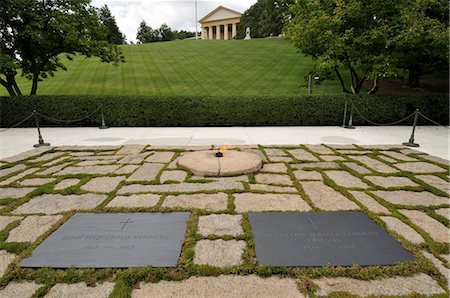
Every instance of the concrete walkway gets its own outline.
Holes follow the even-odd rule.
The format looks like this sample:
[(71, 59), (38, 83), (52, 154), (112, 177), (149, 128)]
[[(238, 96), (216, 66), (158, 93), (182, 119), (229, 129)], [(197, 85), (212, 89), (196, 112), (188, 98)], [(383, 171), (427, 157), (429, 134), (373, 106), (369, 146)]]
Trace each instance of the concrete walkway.
[[(245, 144), (277, 145), (284, 144), (353, 144), (362, 145), (385, 144), (400, 144), (409, 140), (411, 132), (411, 126), (369, 127), (360, 126), (353, 130), (336, 127), (309, 127), (304, 126), (300, 127), (174, 127), (112, 128), (105, 130), (87, 127), (77, 128), (42, 128), (43, 139), (53, 146), (68, 145), (80, 145), (84, 146), (101, 145), (143, 144), (160, 145), (206, 145), (227, 143), (232, 145)], [(449, 130), (443, 127), (429, 126), (417, 127), (415, 141), (420, 144), (419, 150), (442, 158), (449, 159), (448, 153), (449, 143)], [(6, 131), (0, 134), (0, 158), (14, 155), (33, 148), (33, 144), (37, 143), (37, 133), (35, 128), (18, 128)]]

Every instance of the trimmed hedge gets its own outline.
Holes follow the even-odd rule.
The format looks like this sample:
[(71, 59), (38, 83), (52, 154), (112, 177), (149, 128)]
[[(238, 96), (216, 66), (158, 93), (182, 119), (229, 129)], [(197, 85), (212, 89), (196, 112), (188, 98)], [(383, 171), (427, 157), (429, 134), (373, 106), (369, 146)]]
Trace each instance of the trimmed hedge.
[[(399, 94), (394, 95), (339, 95), (268, 97), (245, 96), (225, 97), (210, 97), (200, 96), (196, 97), (174, 96), (44, 96), (22, 97), (0, 97), (0, 126), (9, 127), (24, 119), (35, 109), (42, 114), (63, 120), (80, 119), (94, 111), (99, 105), (103, 105), (107, 124), (111, 126), (128, 126), (132, 127), (163, 126), (271, 126), (323, 125), (336, 126), (342, 124), (344, 106), (346, 101), (353, 101), (360, 112), (372, 121), (380, 123), (394, 122), (408, 115), (418, 108), (427, 116), (443, 124), (449, 124), (449, 100), (447, 94)], [(100, 111), (88, 119), (74, 124), (78, 126), (98, 126), (100, 122)], [(354, 125), (369, 125), (355, 113)], [(61, 124), (41, 119), (41, 124), (45, 126), (61, 126)], [(30, 119), (22, 126), (33, 126), (34, 122)], [(403, 125), (411, 125), (410, 120)], [(422, 120), (421, 124), (429, 124)]]

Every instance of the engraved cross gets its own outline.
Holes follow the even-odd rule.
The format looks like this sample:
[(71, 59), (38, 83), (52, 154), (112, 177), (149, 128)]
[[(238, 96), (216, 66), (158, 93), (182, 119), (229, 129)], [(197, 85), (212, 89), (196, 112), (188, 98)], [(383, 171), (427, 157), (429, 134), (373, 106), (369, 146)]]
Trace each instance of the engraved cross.
[(124, 224), (123, 225), (121, 229), (122, 231), (128, 223), (132, 223), (134, 222), (129, 220), (131, 219), (129, 217), (125, 222), (119, 222)]

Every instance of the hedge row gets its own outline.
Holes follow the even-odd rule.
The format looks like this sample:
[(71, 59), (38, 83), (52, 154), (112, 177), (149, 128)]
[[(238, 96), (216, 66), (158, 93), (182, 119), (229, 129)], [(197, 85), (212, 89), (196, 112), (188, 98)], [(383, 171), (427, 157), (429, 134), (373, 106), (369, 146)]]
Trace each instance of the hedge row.
[[(195, 97), (173, 96), (56, 96), (12, 97), (0, 97), (0, 126), (5, 127), (10, 127), (28, 116), (34, 110), (51, 117), (67, 120), (82, 118), (96, 109), (99, 105), (103, 106), (107, 124), (111, 126), (129, 126), (133, 127), (160, 126), (254, 126), (325, 125), (334, 126), (342, 124), (345, 101), (353, 101), (360, 112), (372, 121), (380, 123), (389, 123), (400, 119), (411, 113), (418, 108), (427, 116), (443, 124), (449, 124), (449, 105), (448, 94), (424, 94), (418, 95), (402, 94), (400, 95), (333, 95), (311, 96), (267, 97), (246, 96), (224, 97), (211, 97), (201, 96)], [(76, 123), (77, 126), (97, 126), (100, 122), (100, 113), (96, 113), (89, 119)], [(356, 114), (353, 121), (357, 125), (369, 125)], [(41, 119), (42, 126), (60, 126), (60, 124)], [(31, 120), (26, 122), (21, 126), (31, 126), (35, 123)], [(407, 121), (404, 125), (410, 125), (412, 121)], [(424, 120), (421, 124), (428, 124)]]

